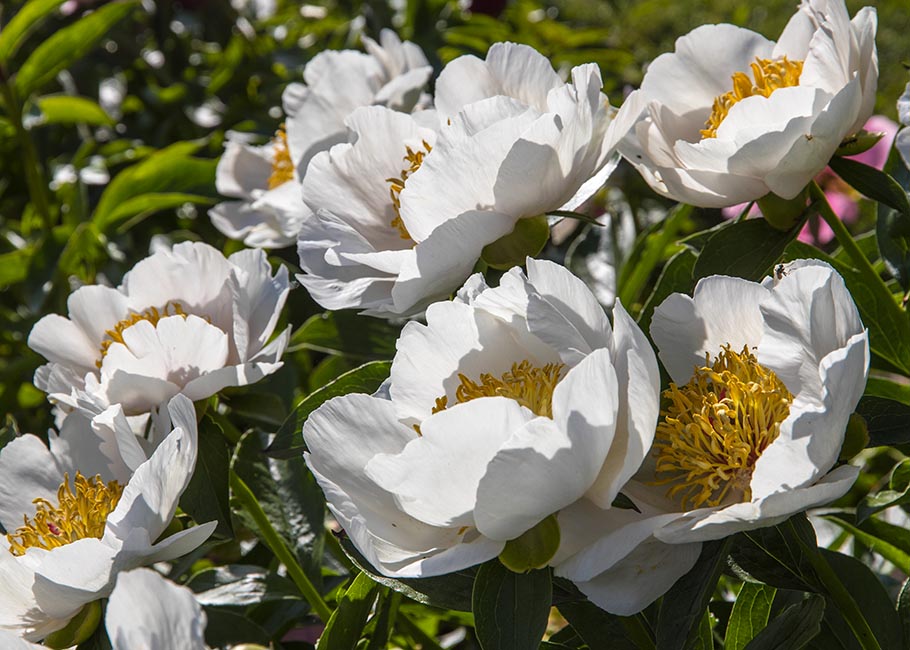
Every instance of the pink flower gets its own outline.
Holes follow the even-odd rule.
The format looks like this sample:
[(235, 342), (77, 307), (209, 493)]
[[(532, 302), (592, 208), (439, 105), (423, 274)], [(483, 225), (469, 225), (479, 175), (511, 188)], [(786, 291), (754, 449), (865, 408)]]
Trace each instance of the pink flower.
[[(828, 201), (835, 213), (846, 223), (853, 223), (859, 216), (858, 201), (862, 196), (840, 178), (827, 166), (815, 179), (824, 190)], [(887, 160), (893, 141), (899, 126), (887, 117), (880, 115), (873, 115), (864, 125), (865, 130), (871, 132), (882, 132), (886, 135), (867, 151), (848, 157), (852, 159), (879, 169), (883, 168)], [(799, 234), (798, 239), (803, 242), (813, 244), (825, 244), (833, 240), (833, 232), (823, 220), (812, 217)], [(736, 218), (748, 204), (740, 204), (721, 209), (725, 219)], [(748, 217), (760, 216), (761, 212), (756, 203), (752, 205)]]

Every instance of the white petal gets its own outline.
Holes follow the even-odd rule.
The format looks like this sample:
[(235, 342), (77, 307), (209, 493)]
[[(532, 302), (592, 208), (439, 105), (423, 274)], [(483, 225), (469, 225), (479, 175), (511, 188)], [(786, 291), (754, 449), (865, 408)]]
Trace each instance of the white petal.
[(759, 305), (769, 291), (759, 284), (738, 278), (723, 276), (712, 276), (698, 281), (692, 298), (682, 294), (673, 294), (655, 309), (650, 332), (659, 350), (660, 358), (673, 380), (683, 385), (691, 376), (695, 367), (704, 365), (706, 352), (714, 359), (724, 345), (731, 345), (734, 351), (740, 351), (744, 345), (757, 346), (761, 341), (763, 326)]
[[(10, 441), (0, 452), (0, 493), (3, 497), (0, 501), (0, 523), (10, 533), (23, 524), (23, 515), (31, 517), (35, 514), (34, 499), (40, 498), (56, 503), (57, 491), (63, 480), (63, 474), (66, 470), (61, 467), (45, 445), (37, 436), (27, 434)], [(0, 548), (0, 553), (6, 552)]]
[(234, 306), (234, 317), (233, 340), (240, 361), (247, 361), (263, 348), (273, 332), (290, 289), (287, 268), (283, 264), (273, 276), (266, 256), (263, 251), (245, 250), (234, 254), (228, 259), (234, 267), (232, 274), (237, 284), (231, 284)]
[(268, 188), (268, 179), (272, 172), (272, 164), (268, 147), (253, 147), (241, 141), (229, 139), (225, 144), (225, 150), (218, 163), (216, 170), (216, 187), (219, 193), (225, 196), (240, 198), (248, 198), (254, 191)]
[(95, 371), (95, 362), (100, 356), (100, 351), (96, 342), (90, 339), (84, 330), (68, 319), (56, 314), (50, 314), (41, 318), (30, 331), (28, 339), (28, 346), (52, 362), (72, 367), (83, 373)]
[(139, 650), (143, 648), (150, 650), (169, 648), (177, 650), (205, 650), (204, 632), (206, 621), (204, 612), (189, 589), (175, 585), (150, 569), (137, 569), (120, 573), (106, 609), (105, 626), (112, 643), (113, 650)]
[(475, 517), (474, 510), (479, 498), (478, 487), (504, 443), (534, 416), (514, 400), (498, 397), (476, 399), (464, 404), (457, 404), (420, 422), (422, 435), (412, 440), (397, 454), (378, 454), (367, 462), (364, 469), (366, 475), (379, 486), (393, 494), (400, 508), (408, 514), (428, 524), (443, 527), (473, 526)]

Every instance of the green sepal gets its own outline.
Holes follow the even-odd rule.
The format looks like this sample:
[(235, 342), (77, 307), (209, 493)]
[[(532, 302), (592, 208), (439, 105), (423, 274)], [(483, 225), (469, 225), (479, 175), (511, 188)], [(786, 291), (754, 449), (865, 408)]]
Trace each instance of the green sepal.
[(835, 153), (838, 156), (853, 156), (864, 152), (870, 149), (882, 139), (887, 134), (884, 132), (871, 132), (862, 130), (857, 133), (847, 137), (842, 141)]
[(793, 228), (802, 217), (806, 210), (808, 196), (805, 188), (795, 197), (791, 199), (784, 199), (770, 192), (756, 201), (767, 223), (777, 230), (787, 231)]
[(101, 621), (102, 613), (101, 600), (96, 600), (85, 605), (69, 622), (65, 627), (52, 633), (45, 638), (43, 643), (46, 647), (56, 650), (61, 650), (75, 646), (89, 639), (93, 634)]
[(542, 250), (549, 238), (549, 224), (545, 215), (539, 215), (534, 217), (519, 219), (512, 232), (485, 246), (482, 251), (481, 258), (488, 265), (499, 270), (507, 270), (515, 266), (523, 266), (527, 257), (534, 257)]
[(535, 569), (540, 569), (546, 567), (555, 554), (560, 544), (560, 531), (556, 516), (554, 514), (547, 517), (517, 538), (507, 542), (499, 557), (500, 562), (507, 568), (516, 573), (525, 573)]

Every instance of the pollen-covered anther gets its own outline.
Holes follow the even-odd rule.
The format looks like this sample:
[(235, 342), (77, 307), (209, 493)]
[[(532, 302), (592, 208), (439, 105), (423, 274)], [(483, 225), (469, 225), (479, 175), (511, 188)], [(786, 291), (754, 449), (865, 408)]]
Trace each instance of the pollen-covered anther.
[[(457, 403), (464, 403), (477, 398), (499, 396), (511, 398), (537, 415), (552, 418), (552, 402), (554, 389), (562, 377), (565, 364), (559, 363), (550, 363), (540, 367), (532, 365), (530, 361), (525, 360), (518, 363), (513, 363), (511, 370), (497, 378), (488, 373), (481, 374), (478, 382), (473, 381), (463, 374), (459, 374), (460, 384), (456, 387), (455, 395)], [(448, 398), (439, 397), (432, 412), (436, 413), (448, 407)]]
[(401, 217), (400, 208), (401, 208), (400, 195), (409, 176), (417, 171), (423, 163), (425, 156), (432, 151), (432, 146), (423, 139), (422, 144), (423, 150), (415, 150), (406, 145), (406, 154), (402, 159), (409, 165), (402, 170), (399, 178), (387, 178), (386, 182), (390, 183), (390, 196), (396, 216), (392, 220), (390, 225), (397, 229), (401, 238), (407, 240), (412, 239)]
[(750, 483), (756, 462), (767, 447), (778, 437), (781, 423), (788, 417), (793, 396), (774, 372), (760, 364), (746, 345), (738, 354), (729, 345), (724, 347), (712, 365), (706, 353), (706, 365), (698, 368), (685, 386), (672, 385), (662, 394), (668, 404), (657, 427), (653, 451), (656, 461), (657, 484), (669, 484), (668, 497), (678, 499), (684, 508), (725, 505), (751, 500)]
[(101, 538), (104, 534), (107, 518), (114, 509), (122, 496), (123, 488), (117, 481), (104, 482), (99, 475), (88, 478), (77, 472), (71, 486), (68, 474), (64, 474), (64, 481), (58, 489), (56, 505), (43, 498), (35, 498), (36, 512), (33, 518), (23, 515), (23, 525), (7, 536), (10, 552), (17, 556), (24, 555), (28, 548), (36, 547), (49, 550), (86, 538)]
[(294, 175), (294, 166), (289, 150), (285, 126), (283, 123), (277, 131), (271, 143), (273, 148), (271, 173), (268, 179), (268, 188), (271, 190), (293, 179)]
[(188, 315), (178, 301), (169, 301), (161, 309), (151, 307), (140, 312), (133, 312), (116, 324), (110, 329), (105, 331), (105, 337), (100, 346), (100, 357), (96, 362), (96, 366), (100, 369), (111, 345), (115, 343), (124, 343), (123, 331), (141, 321), (148, 321), (154, 326), (162, 319), (169, 316), (181, 316), (185, 319)]
[(737, 72), (732, 75), (733, 86), (731, 90), (715, 98), (711, 114), (705, 124), (706, 128), (700, 131), (703, 138), (715, 138), (718, 129), (732, 107), (741, 100), (753, 96), (769, 97), (773, 92), (781, 88), (798, 86), (803, 67), (803, 61), (791, 61), (785, 56), (778, 59), (763, 59), (757, 57), (755, 62), (750, 65), (754, 80), (749, 78), (745, 72)]

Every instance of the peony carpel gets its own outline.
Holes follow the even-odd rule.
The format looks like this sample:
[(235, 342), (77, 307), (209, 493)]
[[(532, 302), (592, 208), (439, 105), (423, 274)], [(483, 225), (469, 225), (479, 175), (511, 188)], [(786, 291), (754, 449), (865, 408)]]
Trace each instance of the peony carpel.
[[(514, 540), (541, 525), (552, 526), (552, 515), (583, 498), (609, 509), (623, 484), (636, 472), (651, 444), (658, 411), (659, 380), (656, 359), (645, 337), (618, 302), (612, 328), (600, 305), (581, 281), (556, 264), (529, 259), (527, 275), (516, 267), (506, 274), (498, 288), (487, 287), (480, 275), (472, 276), (454, 301), (434, 303), (427, 309), (427, 324), (408, 322), (400, 337), (387, 386), (375, 395), (352, 394), (330, 400), (311, 415), (302, 430), (308, 449), (305, 459), (325, 493), (329, 507), (361, 553), (382, 573), (391, 576), (424, 576), (448, 573), (500, 556)], [(364, 422), (370, 422), (369, 435), (364, 435)]]

